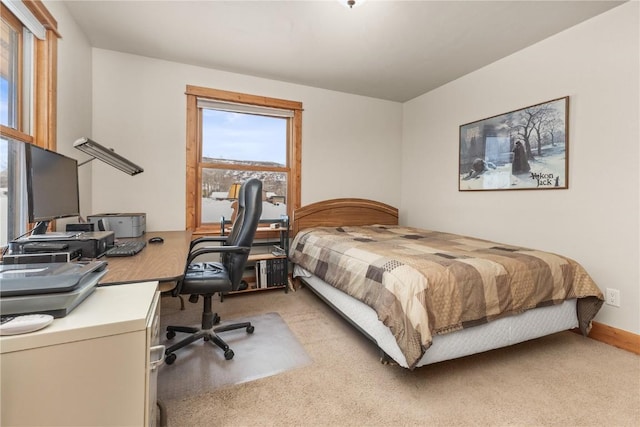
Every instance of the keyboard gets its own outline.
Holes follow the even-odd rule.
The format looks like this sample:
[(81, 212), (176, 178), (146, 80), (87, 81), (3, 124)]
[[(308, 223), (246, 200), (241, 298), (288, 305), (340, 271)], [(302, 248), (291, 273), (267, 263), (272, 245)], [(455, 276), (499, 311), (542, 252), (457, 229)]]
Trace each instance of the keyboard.
[(135, 255), (141, 251), (146, 245), (146, 241), (124, 241), (109, 249), (105, 252), (105, 256), (110, 257), (120, 257), (131, 256)]

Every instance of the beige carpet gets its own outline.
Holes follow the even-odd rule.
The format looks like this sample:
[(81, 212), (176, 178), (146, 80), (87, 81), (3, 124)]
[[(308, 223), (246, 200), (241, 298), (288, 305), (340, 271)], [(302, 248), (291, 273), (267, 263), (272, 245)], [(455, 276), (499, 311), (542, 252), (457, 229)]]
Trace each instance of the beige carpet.
[[(182, 399), (165, 400), (170, 426), (422, 426), (426, 425), (533, 426), (547, 425), (568, 426), (640, 426), (640, 357), (570, 332), (565, 332), (507, 348), (420, 368), (413, 371), (379, 363), (379, 354), (373, 345), (307, 289), (287, 294), (273, 291), (247, 294), (227, 299), (216, 307), (223, 317), (247, 316), (277, 311), (312, 359), (312, 363), (298, 369)], [(175, 299), (164, 298), (162, 308), (167, 313), (179, 306)], [(187, 303), (187, 309), (194, 312), (197, 321), (199, 307)]]

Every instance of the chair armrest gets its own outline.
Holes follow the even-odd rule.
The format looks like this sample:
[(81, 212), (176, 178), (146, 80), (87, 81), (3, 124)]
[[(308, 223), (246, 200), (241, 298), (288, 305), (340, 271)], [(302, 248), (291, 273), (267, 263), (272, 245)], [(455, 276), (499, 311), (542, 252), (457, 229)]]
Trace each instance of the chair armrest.
[(208, 242), (218, 242), (223, 243), (227, 241), (228, 236), (203, 236), (195, 239), (191, 241), (190, 246), (190, 251), (198, 244)]
[(230, 246), (208, 246), (193, 250), (189, 255), (187, 261), (187, 265), (190, 264), (193, 260), (202, 255), (210, 253), (249, 253), (251, 249), (250, 247)]

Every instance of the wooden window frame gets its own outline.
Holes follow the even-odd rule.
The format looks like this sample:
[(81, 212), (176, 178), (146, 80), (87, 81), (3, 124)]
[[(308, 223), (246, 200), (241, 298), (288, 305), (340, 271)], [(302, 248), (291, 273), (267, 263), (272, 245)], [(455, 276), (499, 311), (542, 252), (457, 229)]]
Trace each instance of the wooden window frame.
[[(46, 29), (46, 36), (44, 41), (34, 37), (35, 48), (34, 63), (34, 114), (32, 118), (33, 124), (32, 131), (23, 129), (22, 108), (23, 103), (22, 94), (22, 64), (19, 71), (20, 90), (18, 103), (19, 107), (18, 128), (14, 129), (0, 124), (0, 133), (4, 136), (39, 146), (54, 151), (58, 148), (56, 139), (57, 127), (57, 40), (60, 35), (57, 29), (57, 22), (40, 0), (22, 0), (25, 5)], [(14, 18), (24, 29), (24, 25), (2, 4), (2, 15)], [(20, 52), (21, 58), (21, 65), (23, 52)]]
[[(30, 119), (30, 129), (25, 129), (23, 113), (23, 106), (26, 101), (23, 97), (23, 65), (24, 54), (22, 38), (22, 32), (25, 26), (5, 5), (1, 4), (2, 15), (12, 25), (19, 24), (20, 30), (18, 84), (19, 85), (17, 128), (0, 125), (0, 136), (35, 145), (57, 152), (57, 43), (60, 36), (57, 27), (57, 22), (43, 3), (39, 0), (21, 0), (34, 16), (45, 27), (45, 40), (33, 36), (34, 48), (32, 61), (34, 78), (31, 99), (33, 113)], [(55, 222), (52, 222), (51, 228), (55, 231)]]
[[(21, 130), (23, 122), (23, 116), (22, 111), (23, 99), (22, 95), (23, 91), (23, 36), (24, 24), (8, 9), (4, 3), (0, 3), (2, 20), (6, 21), (12, 29), (16, 31), (18, 39), (18, 54), (17, 77), (17, 91), (18, 95), (16, 105), (17, 114), (16, 121), (16, 129)], [(14, 128), (6, 128), (10, 130)]]
[[(219, 224), (201, 224), (201, 167), (202, 147), (201, 142), (202, 116), (201, 111), (197, 106), (197, 99), (200, 98), (265, 107), (284, 109), (293, 111), (293, 116), (290, 121), (287, 149), (287, 161), (289, 178), (287, 184), (287, 211), (290, 217), (293, 210), (300, 207), (301, 191), (302, 102), (259, 96), (195, 86), (187, 85), (186, 91), (187, 101), (186, 146), (186, 228), (196, 235), (209, 234), (217, 234), (221, 231)], [(267, 166), (264, 170), (270, 170)]]

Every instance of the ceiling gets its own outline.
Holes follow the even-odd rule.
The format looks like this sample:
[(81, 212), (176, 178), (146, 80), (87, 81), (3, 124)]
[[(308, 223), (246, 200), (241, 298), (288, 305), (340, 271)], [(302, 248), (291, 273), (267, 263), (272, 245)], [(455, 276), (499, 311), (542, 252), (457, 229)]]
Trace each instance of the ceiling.
[(95, 47), (282, 81), (400, 102), (407, 101), (623, 3), (619, 1), (368, 1), (351, 10), (336, 0), (314, 1), (196, 1), (181, 0), (165, 1), (72, 1), (65, 2), (71, 14)]

